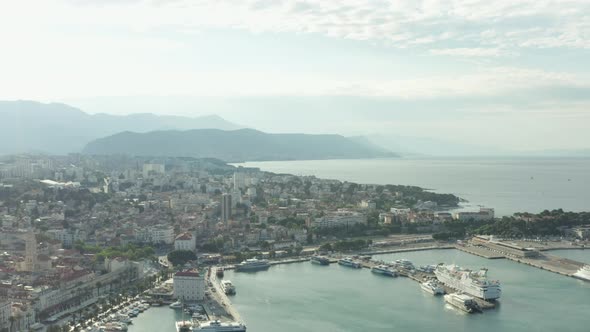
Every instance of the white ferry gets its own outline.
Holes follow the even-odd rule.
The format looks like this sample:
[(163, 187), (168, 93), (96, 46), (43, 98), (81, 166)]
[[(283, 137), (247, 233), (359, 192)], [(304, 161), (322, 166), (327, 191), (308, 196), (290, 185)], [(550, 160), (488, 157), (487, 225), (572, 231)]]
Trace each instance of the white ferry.
[(470, 313), (481, 311), (478, 305), (473, 298), (467, 295), (463, 294), (454, 293), (452, 294), (448, 294), (444, 296), (445, 302), (465, 312)]
[(227, 295), (235, 295), (236, 293), (235, 287), (230, 280), (224, 280), (222, 281), (221, 282), (221, 288), (223, 292)]
[(433, 295), (443, 295), (445, 292), (444, 288), (442, 287), (436, 282), (432, 280), (430, 280), (423, 283), (421, 283), (421, 289)]
[(584, 265), (582, 268), (572, 275), (575, 277), (582, 280), (589, 281), (590, 281), (590, 265)]
[(312, 264), (325, 265), (329, 265), (330, 263), (330, 259), (326, 257), (317, 255), (313, 255), (310, 260)]
[(235, 270), (239, 272), (244, 272), (255, 271), (266, 270), (270, 267), (270, 263), (266, 260), (260, 260), (253, 258), (255, 259), (248, 259), (235, 266)]
[(500, 298), (501, 294), (500, 281), (492, 281), (487, 279), (487, 269), (482, 269), (476, 272), (453, 265), (444, 265), (440, 264), (436, 269), (434, 273), (440, 282), (456, 290), (484, 300), (494, 300)]
[(179, 332), (191, 332), (195, 330), (195, 326), (194, 326), (193, 322), (186, 320), (188, 321), (180, 321), (176, 322), (176, 331)]
[(396, 268), (398, 268), (408, 270), (415, 270), (415, 268), (414, 264), (410, 261), (406, 259), (399, 259), (391, 263)]
[(372, 273), (384, 275), (392, 277), (397, 277), (397, 271), (394, 269), (386, 265), (379, 265), (371, 268), (371, 271)]
[(192, 327), (192, 331), (197, 331), (218, 332), (246, 332), (246, 327), (243, 323), (229, 322), (221, 322), (216, 320), (214, 321), (205, 322)]
[(361, 264), (357, 262), (356, 262), (350, 258), (343, 258), (338, 261), (339, 266), (340, 265), (355, 268), (362, 268)]

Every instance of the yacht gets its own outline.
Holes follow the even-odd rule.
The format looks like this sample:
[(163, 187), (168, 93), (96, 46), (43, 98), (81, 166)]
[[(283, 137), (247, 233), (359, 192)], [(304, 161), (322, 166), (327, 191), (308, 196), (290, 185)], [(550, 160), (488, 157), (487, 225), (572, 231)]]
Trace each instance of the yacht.
[(493, 300), (498, 299), (501, 295), (501, 289), (499, 281), (492, 281), (487, 279), (487, 269), (482, 269), (477, 272), (454, 265), (444, 265), (440, 264), (434, 272), (439, 282), (459, 291), (484, 300)]
[(436, 281), (430, 280), (423, 283), (421, 283), (421, 289), (433, 295), (443, 295), (445, 292), (444, 288), (437, 283)]
[(313, 256), (312, 256), (310, 260), (312, 264), (325, 265), (329, 265), (330, 263), (330, 259), (324, 256), (315, 255)]
[(246, 327), (243, 323), (229, 322), (221, 322), (216, 320), (214, 321), (210, 321), (199, 324), (197, 326), (193, 327), (193, 331), (198, 331), (219, 332), (246, 332)]
[(170, 308), (175, 309), (181, 309), (182, 307), (182, 303), (179, 301), (177, 301), (169, 305)]
[(343, 258), (338, 261), (339, 266), (340, 265), (355, 268), (362, 268), (361, 264), (352, 260), (351, 258)]
[(445, 302), (465, 312), (470, 313), (481, 311), (478, 305), (472, 297), (465, 294), (453, 293), (451, 294), (444, 295)]
[(270, 263), (266, 260), (260, 260), (253, 258), (255, 259), (248, 259), (237, 265), (236, 264), (235, 270), (238, 272), (244, 272), (255, 271), (266, 270), (270, 267)]
[(195, 328), (193, 322), (189, 321), (183, 321), (185, 320), (176, 322), (176, 328), (177, 332), (191, 332), (195, 330)]
[(584, 265), (582, 268), (572, 275), (575, 277), (582, 280), (589, 281), (590, 281), (590, 265)]
[(230, 280), (225, 280), (221, 281), (221, 288), (226, 295), (235, 295), (236, 293), (235, 287)]
[(386, 265), (379, 265), (371, 268), (371, 271), (372, 273), (384, 275), (392, 277), (397, 277), (397, 271), (394, 269)]

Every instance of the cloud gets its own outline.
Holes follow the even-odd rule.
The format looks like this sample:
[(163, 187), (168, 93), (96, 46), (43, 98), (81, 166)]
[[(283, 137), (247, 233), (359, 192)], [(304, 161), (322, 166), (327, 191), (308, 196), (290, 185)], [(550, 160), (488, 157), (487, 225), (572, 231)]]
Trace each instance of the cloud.
[(437, 55), (457, 56), (464, 57), (498, 57), (514, 55), (514, 53), (510, 52), (497, 48), (448, 48), (444, 49), (433, 49), (429, 50), (430, 54)]

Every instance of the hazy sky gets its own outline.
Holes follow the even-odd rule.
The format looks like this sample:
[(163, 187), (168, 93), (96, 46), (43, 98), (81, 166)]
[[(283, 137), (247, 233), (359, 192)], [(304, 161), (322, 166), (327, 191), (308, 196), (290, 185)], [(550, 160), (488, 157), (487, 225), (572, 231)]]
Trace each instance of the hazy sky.
[(87, 111), (122, 114), (141, 112), (189, 115), (217, 113), (238, 123), (273, 132), (335, 132), (345, 134), (391, 133), (438, 138), (513, 149), (590, 148), (590, 1), (501, 0), (407, 1), (351, 0), (298, 1), (178, 0), (42, 0), (0, 0), (0, 100), (24, 99), (66, 102)]

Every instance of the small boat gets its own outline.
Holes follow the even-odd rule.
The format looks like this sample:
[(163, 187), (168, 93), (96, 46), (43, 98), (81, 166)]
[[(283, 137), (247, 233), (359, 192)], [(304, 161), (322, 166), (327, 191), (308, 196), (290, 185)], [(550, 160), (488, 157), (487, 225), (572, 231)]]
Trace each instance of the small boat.
[(229, 322), (221, 322), (218, 320), (210, 321), (199, 324), (193, 327), (193, 331), (197, 331), (222, 332), (246, 332), (246, 327), (243, 323)]
[(194, 330), (193, 327), (193, 322), (189, 321), (179, 321), (177, 322), (176, 323), (176, 328), (177, 332), (191, 332)]
[(433, 295), (443, 295), (445, 292), (444, 288), (442, 287), (435, 281), (430, 280), (423, 283), (421, 283), (421, 289)]
[(169, 305), (170, 308), (175, 309), (181, 309), (182, 307), (182, 303), (179, 301), (177, 301)]
[(216, 270), (216, 276), (219, 278), (223, 278), (224, 276), (224, 268), (222, 267), (217, 267)]

